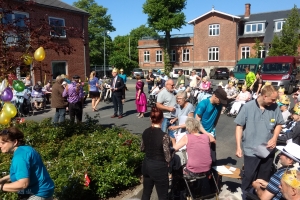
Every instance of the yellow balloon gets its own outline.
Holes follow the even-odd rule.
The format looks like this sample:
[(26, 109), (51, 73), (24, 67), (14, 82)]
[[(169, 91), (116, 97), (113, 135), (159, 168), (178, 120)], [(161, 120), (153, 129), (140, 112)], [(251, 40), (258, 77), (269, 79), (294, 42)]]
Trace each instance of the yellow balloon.
[(9, 102), (6, 102), (3, 107), (2, 112), (3, 113), (7, 116), (11, 118), (15, 117), (17, 113), (17, 109), (16, 109), (15, 105)]
[(21, 57), (23, 57), (23, 60), (24, 64), (29, 65), (31, 65), (33, 61), (33, 56), (32, 58), (29, 54), (25, 54)]
[(0, 112), (0, 124), (2, 125), (6, 125), (10, 123), (11, 119), (11, 118), (7, 116), (4, 112)]
[(39, 61), (43, 61), (45, 58), (45, 51), (43, 47), (40, 47), (35, 51), (34, 56), (35, 60)]

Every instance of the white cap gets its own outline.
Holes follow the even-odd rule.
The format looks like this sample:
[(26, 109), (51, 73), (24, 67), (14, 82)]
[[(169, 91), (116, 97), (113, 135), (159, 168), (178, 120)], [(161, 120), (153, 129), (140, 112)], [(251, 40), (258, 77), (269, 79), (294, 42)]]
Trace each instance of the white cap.
[(62, 85), (66, 85), (68, 83), (65, 81), (63, 81)]

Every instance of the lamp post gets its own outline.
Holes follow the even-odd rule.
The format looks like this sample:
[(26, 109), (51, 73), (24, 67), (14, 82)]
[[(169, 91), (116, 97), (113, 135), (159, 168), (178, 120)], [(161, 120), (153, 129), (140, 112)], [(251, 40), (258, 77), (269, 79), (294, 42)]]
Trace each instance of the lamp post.
[(106, 34), (107, 34), (111, 33), (108, 31), (104, 31), (104, 69), (103, 67), (104, 72), (104, 76), (106, 76), (106, 53), (105, 52), (106, 48), (105, 44)]

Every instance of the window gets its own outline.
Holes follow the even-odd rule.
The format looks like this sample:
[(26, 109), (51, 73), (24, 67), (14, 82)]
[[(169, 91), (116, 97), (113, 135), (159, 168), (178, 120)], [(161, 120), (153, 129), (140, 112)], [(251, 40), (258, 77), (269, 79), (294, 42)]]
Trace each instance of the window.
[(28, 39), (29, 35), (28, 31), (26, 27), (26, 19), (28, 19), (29, 15), (28, 13), (13, 11), (13, 13), (6, 13), (2, 19), (2, 23), (5, 27), (5, 25), (9, 25), (9, 26), (13, 25), (16, 27), (13, 31), (9, 31), (5, 32), (4, 38), (5, 42), (6, 45), (11, 46), (17, 45), (19, 43), (23, 43), (18, 45), (25, 45), (28, 43)]
[(156, 51), (156, 62), (162, 62), (162, 51), (160, 50), (158, 51)]
[(254, 24), (246, 24), (245, 27), (245, 33), (259, 33), (264, 32), (264, 24), (262, 23), (258, 23)]
[(258, 58), (265, 58), (266, 56), (266, 50), (264, 46), (260, 46), (260, 49), (258, 53)]
[(285, 21), (276, 21), (275, 24), (275, 30), (273, 31), (277, 32), (281, 31), (283, 27), (283, 23), (284, 25)]
[(171, 62), (175, 62), (176, 60), (176, 51), (175, 50), (171, 50), (170, 56), (171, 56), (170, 60)]
[(145, 51), (144, 54), (144, 62), (150, 62), (150, 55), (149, 51)]
[(241, 58), (249, 58), (250, 56), (250, 47), (248, 46), (244, 47), (242, 47), (241, 52)]
[(209, 35), (212, 36), (218, 36), (220, 32), (220, 25), (218, 24), (211, 24), (213, 25), (209, 25)]
[(190, 57), (189, 54), (189, 49), (183, 49), (183, 56), (182, 61), (184, 62), (188, 62), (190, 58), (188, 57)]
[(219, 48), (217, 47), (210, 47), (208, 50), (208, 61), (219, 61)]
[(52, 69), (53, 79), (56, 79), (57, 76), (63, 74), (67, 74), (67, 63), (64, 61), (54, 61), (56, 62), (52, 62)]
[(49, 23), (52, 28), (51, 32), (50, 30), (50, 34), (51, 36), (62, 37), (66, 37), (66, 32), (64, 26), (65, 28), (65, 20), (60, 18), (49, 17)]

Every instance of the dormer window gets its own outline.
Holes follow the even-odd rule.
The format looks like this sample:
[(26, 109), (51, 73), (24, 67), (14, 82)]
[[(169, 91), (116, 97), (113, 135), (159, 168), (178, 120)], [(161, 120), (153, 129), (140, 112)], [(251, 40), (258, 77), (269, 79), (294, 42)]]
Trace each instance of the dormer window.
[(280, 20), (273, 20), (275, 21), (275, 25), (274, 30), (276, 32), (280, 32), (282, 30), (283, 26), (283, 24), (286, 22), (282, 19), (278, 19)]
[(245, 34), (258, 33), (263, 33), (265, 29), (265, 22), (249, 22), (245, 24)]

